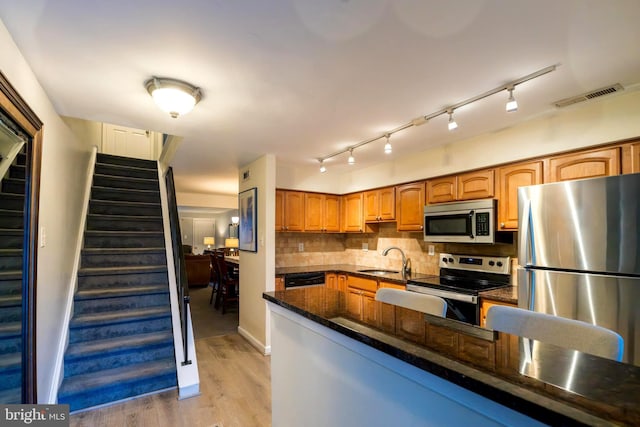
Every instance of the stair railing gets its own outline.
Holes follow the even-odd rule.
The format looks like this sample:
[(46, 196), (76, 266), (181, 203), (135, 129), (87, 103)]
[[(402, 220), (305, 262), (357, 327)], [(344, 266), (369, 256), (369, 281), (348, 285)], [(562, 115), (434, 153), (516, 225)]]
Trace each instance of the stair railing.
[(187, 339), (188, 325), (187, 326), (190, 299), (188, 287), (184, 253), (181, 241), (181, 233), (175, 191), (175, 187), (172, 168), (169, 167), (165, 176), (171, 233), (175, 271), (176, 283), (179, 300), (179, 307), (182, 337), (184, 352), (184, 360), (181, 365), (188, 365), (192, 363), (188, 354), (188, 341)]

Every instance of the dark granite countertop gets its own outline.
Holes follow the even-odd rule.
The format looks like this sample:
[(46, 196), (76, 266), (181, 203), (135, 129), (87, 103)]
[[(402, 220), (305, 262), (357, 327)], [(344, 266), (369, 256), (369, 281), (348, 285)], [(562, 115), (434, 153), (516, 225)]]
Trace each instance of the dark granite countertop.
[[(353, 318), (346, 309), (346, 294), (322, 286), (264, 293), (262, 298), (340, 333), (483, 396), (550, 425), (640, 425), (640, 367), (616, 362), (583, 353), (537, 342), (531, 363), (524, 368), (510, 364), (492, 368), (453, 356), (426, 342), (419, 344), (405, 339), (395, 331), (383, 330), (376, 324)], [(496, 346), (509, 336), (452, 320), (423, 315), (426, 323), (495, 342)]]
[(334, 273), (345, 273), (358, 276), (375, 279), (379, 279), (406, 284), (407, 279), (429, 277), (433, 275), (414, 273), (403, 277), (402, 273), (373, 274), (360, 271), (361, 270), (375, 269), (381, 267), (377, 267), (347, 264), (328, 264), (326, 265), (312, 265), (289, 267), (277, 267), (275, 273), (277, 278), (288, 274), (317, 272)]
[(517, 286), (510, 286), (502, 288), (481, 292), (479, 295), (481, 298), (486, 299), (508, 303), (517, 305), (518, 301), (518, 290)]

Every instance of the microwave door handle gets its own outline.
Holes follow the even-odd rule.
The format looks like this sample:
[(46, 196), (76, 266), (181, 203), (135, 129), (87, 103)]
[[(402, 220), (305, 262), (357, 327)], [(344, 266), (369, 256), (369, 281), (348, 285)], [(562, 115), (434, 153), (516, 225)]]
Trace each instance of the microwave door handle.
[(474, 232), (473, 228), (474, 222), (473, 220), (475, 212), (472, 210), (471, 210), (468, 215), (469, 215), (470, 231), (469, 237), (470, 239), (474, 239)]
[(533, 233), (531, 221), (532, 220), (531, 211), (531, 200), (527, 199), (524, 203), (523, 210), (522, 227), (519, 238), (520, 240), (518, 254), (521, 265), (524, 266), (531, 265), (532, 261), (532, 258), (530, 250), (534, 243), (532, 242)]

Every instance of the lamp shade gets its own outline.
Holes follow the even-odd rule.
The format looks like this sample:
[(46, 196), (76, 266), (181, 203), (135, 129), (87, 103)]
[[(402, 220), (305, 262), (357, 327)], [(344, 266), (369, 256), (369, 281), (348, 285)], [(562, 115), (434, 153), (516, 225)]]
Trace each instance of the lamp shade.
[(229, 238), (225, 239), (225, 247), (230, 248), (238, 248), (239, 244), (239, 239), (237, 238)]
[(215, 244), (215, 240), (214, 237), (204, 237), (204, 245), (206, 245), (210, 246)]
[(231, 218), (232, 224), (238, 224), (239, 222), (239, 217), (237, 216), (232, 216)]

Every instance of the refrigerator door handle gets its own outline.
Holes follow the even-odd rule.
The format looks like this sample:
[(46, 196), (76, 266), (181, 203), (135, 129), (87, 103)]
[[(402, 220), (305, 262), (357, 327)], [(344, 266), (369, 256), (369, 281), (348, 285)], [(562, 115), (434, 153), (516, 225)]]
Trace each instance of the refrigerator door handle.
[(531, 199), (524, 200), (523, 210), (522, 211), (523, 217), (521, 221), (522, 226), (519, 235), (519, 247), (518, 254), (520, 265), (524, 266), (531, 265), (531, 260), (530, 249), (533, 242), (532, 238), (531, 215)]

